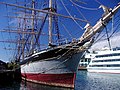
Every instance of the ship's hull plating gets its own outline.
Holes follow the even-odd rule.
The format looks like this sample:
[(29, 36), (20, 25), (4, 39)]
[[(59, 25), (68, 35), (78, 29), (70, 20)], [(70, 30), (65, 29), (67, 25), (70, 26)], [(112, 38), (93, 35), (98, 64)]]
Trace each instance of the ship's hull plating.
[[(26, 76), (23, 72), (22, 77), (23, 75), (22, 79), (36, 83), (44, 84), (47, 85), (58, 86), (65, 87), (74, 88), (74, 79), (76, 74), (72, 73), (64, 74), (30, 74), (26, 73)], [(27, 77), (24, 77), (25, 76)]]
[(60, 58), (56, 57), (47, 59), (45, 60), (39, 60), (32, 62), (28, 62), (24, 64), (21, 65), (21, 70), (22, 78), (32, 82), (43, 84), (57, 86), (65, 87), (74, 88), (75, 79), (77, 70), (78, 64), (80, 60), (80, 58), (83, 52), (78, 52), (73, 54), (68, 57), (61, 56), (63, 57)]

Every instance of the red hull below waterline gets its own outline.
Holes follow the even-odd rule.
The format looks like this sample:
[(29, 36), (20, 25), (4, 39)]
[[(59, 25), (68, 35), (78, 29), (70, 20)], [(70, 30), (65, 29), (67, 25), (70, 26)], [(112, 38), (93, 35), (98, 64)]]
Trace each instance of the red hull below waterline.
[(74, 84), (76, 76), (76, 74), (74, 73), (60, 74), (29, 74), (31, 73), (27, 74), (29, 73), (23, 74), (22, 72), (22, 78), (28, 81), (30, 81), (35, 83), (46, 84), (44, 85), (58, 86), (63, 87), (74, 88)]

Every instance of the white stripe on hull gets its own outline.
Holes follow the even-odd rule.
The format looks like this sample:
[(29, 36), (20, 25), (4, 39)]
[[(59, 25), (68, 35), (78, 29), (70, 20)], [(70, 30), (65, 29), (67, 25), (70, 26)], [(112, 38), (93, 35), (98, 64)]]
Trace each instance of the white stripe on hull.
[(88, 70), (88, 72), (92, 72), (103, 73), (115, 73), (118, 74), (116, 73), (120, 74), (120, 70)]
[(90, 72), (105, 73), (117, 73), (115, 74), (119, 73), (120, 75), (120, 67), (115, 67), (117, 68), (112, 67), (114, 68), (87, 68), (87, 71)]
[(48, 74), (55, 74), (68, 73), (72, 73), (77, 71), (78, 64), (80, 60), (80, 58), (82, 54), (82, 52), (79, 52), (79, 53), (72, 55), (72, 57), (68, 59), (69, 58), (64, 58), (64, 57), (60, 59), (54, 58), (55, 59), (45, 60), (40, 60), (33, 62), (29, 62), (26, 64), (21, 65), (21, 73), (36, 73), (34, 74), (39, 73), (43, 74), (41, 73)]

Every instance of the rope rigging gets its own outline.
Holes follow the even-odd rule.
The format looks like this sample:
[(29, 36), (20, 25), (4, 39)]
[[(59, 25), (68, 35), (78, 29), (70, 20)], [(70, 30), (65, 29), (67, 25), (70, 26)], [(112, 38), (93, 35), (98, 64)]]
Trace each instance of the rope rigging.
[(83, 27), (78, 24), (78, 23), (71, 14), (67, 8), (62, 0), (61, 1), (61, 2), (63, 5), (65, 9), (74, 22), (79, 26), (79, 28), (83, 29)]
[[(98, 10), (98, 8), (89, 8), (81, 6), (74, 2), (72, 1), (74, 0), (70, 0), (70, 1), (75, 7), (81, 15), (85, 20), (86, 21), (87, 20), (83, 14), (82, 14), (78, 8), (78, 7), (89, 10)], [(62, 1), (64, 0), (61, 0), (61, 2), (63, 6), (69, 15), (71, 19), (72, 18), (72, 20), (80, 27), (78, 28), (84, 29), (82, 27), (77, 21), (74, 17), (75, 16), (72, 16), (72, 15), (69, 11), (67, 7), (66, 7), (64, 2)], [(109, 43), (110, 39), (109, 41), (110, 37), (112, 37), (112, 36), (116, 31), (115, 29), (111, 35), (108, 35), (107, 26), (106, 28), (106, 32), (108, 41)], [(67, 32), (71, 38), (73, 38), (72, 34), (68, 31), (65, 25), (60, 21), (62, 24), (62, 25)], [(37, 39), (39, 39), (39, 36), (36, 36), (35, 38), (36, 40), (35, 43), (38, 44), (39, 47), (39, 42), (37, 42), (38, 40)], [(58, 23), (57, 20), (58, 18), (56, 17), (58, 16), (54, 17), (56, 21), (55, 20), (56, 24)], [(57, 25), (56, 27), (56, 31), (57, 30), (59, 29)], [(40, 30), (44, 27), (43, 26), (42, 24)], [(58, 33), (58, 38), (60, 38), (59, 34)], [(43, 25), (45, 23), (43, 20)], [(9, 4), (6, 4), (7, 7)], [(46, 15), (47, 16), (49, 13), (46, 14)], [(46, 16), (44, 19), (46, 20)], [(99, 1), (97, 0), (96, 0), (97, 2)], [(42, 31), (38, 32), (41, 33), (41, 32)], [(28, 40), (24, 41), (27, 42), (27, 41)], [(23, 8), (26, 9), (28, 8)], [(110, 47), (110, 42), (109, 45)], [(40, 12), (39, 10), (38, 12)], [(32, 10), (32, 9), (31, 8), (31, 10)], [(37, 11), (37, 10), (36, 9), (36, 11)], [(52, 15), (53, 15), (53, 14), (52, 13)], [(119, 25), (118, 26), (119, 28)], [(23, 29), (24, 29), (24, 28), (23, 27)], [(57, 31), (57, 32), (58, 32), (59, 31)], [(39, 35), (39, 34), (38, 33), (38, 35)], [(10, 36), (10, 38), (11, 38), (11, 37)], [(27, 49), (28, 49), (28, 48), (27, 47)]]
[(72, 35), (67, 28), (62, 22), (60, 19), (60, 25), (61, 23), (64, 29), (65, 31), (66, 29), (66, 31), (72, 40), (73, 36)]
[(77, 10), (78, 12), (84, 19), (84, 20), (88, 21), (87, 20), (86, 18), (78, 8), (77, 6), (73, 4)]
[(109, 37), (107, 27), (105, 27), (107, 37), (108, 43), (110, 50), (111, 50), (110, 38)]
[(98, 4), (103, 5), (102, 3), (97, 0), (95, 0)]
[[(98, 36), (96, 37), (96, 41), (94, 42), (94, 44), (100, 41), (100, 40), (102, 41), (107, 39), (108, 40), (108, 43), (111, 50), (110, 38), (113, 37), (117, 31), (117, 33), (120, 27), (120, 19), (118, 18), (120, 16), (118, 15), (114, 17), (114, 23), (112, 19), (112, 22), (111, 25), (112, 25), (112, 29), (111, 30), (112, 30), (112, 33), (111, 34), (109, 33), (109, 35), (108, 35), (108, 30), (107, 27), (105, 27), (106, 33), (104, 33), (102, 36), (100, 36), (101, 32), (99, 32)], [(104, 39), (101, 38), (105, 37), (106, 34), (107, 34), (107, 38)], [(118, 20), (115, 20), (118, 19)], [(111, 39), (111, 40), (113, 40)], [(100, 37), (100, 38), (99, 37)], [(99, 39), (98, 39), (99, 38)]]
[(100, 8), (90, 8), (82, 6), (79, 5), (75, 3), (71, 0), (70, 1), (70, 2), (79, 7), (83, 9), (90, 10), (98, 10)]

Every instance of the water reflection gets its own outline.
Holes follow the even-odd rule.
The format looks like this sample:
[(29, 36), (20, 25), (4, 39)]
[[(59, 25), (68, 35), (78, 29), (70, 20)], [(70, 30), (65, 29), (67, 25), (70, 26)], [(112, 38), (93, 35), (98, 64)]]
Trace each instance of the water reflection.
[(0, 90), (72, 90), (74, 89), (67, 88), (55, 87), (44, 85), (37, 84), (29, 82), (23, 81), (23, 80), (20, 82), (15, 82), (17, 81), (11, 82), (5, 82), (5, 84), (0, 84)]
[[(73, 90), (120, 90), (119, 87), (120, 89), (120, 74), (111, 74), (95, 73), (90, 73), (86, 71), (78, 71), (76, 80), (75, 89)], [(21, 81), (22, 82), (18, 82), (12, 81), (14, 82), (9, 82), (5, 81), (3, 85), (3, 82), (1, 82), (0, 86), (0, 90), (72, 90), (74, 89), (65, 88), (55, 87), (43, 85), (33, 83), (29, 82)]]
[(86, 71), (79, 71), (77, 75), (76, 83), (75, 90), (120, 90), (120, 74), (113, 74), (99, 73), (90, 73)]
[(89, 85), (90, 87), (91, 85), (91, 90), (96, 90), (94, 89), (101, 90), (120, 90), (119, 88), (120, 86), (120, 74), (114, 74), (100, 73), (89, 73), (88, 71), (87, 76), (89, 78), (87, 78), (89, 82), (88, 81)]
[(29, 82), (23, 81), (22, 79), (20, 90), (72, 90), (74, 89), (67, 88), (55, 87), (44, 85), (37, 84)]

